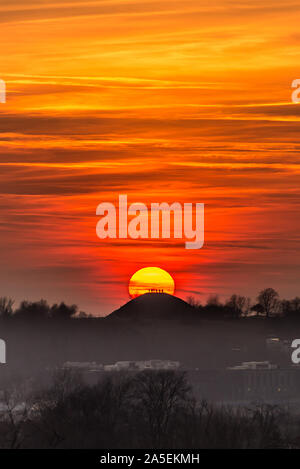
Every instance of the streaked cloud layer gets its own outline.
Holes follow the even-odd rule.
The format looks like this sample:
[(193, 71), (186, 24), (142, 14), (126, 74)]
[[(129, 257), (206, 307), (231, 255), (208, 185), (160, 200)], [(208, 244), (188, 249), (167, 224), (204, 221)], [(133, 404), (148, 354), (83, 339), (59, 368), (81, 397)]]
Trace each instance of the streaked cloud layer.
[[(297, 77), (300, 56), (298, 20), (300, 4), (295, 1), (263, 0), (228, 1), (120, 0), (51, 2), (46, 1), (14, 0), (0, 4), (2, 54), (0, 76), (7, 84), (7, 103), (1, 106), (0, 162), (1, 180), (0, 198), (1, 294), (9, 294), (18, 300), (24, 297), (77, 302), (81, 308), (96, 314), (105, 314), (127, 299), (126, 283), (136, 269), (156, 264), (174, 275), (179, 296), (199, 294), (200, 299), (218, 291), (223, 296), (236, 292), (254, 296), (258, 289), (272, 285), (284, 296), (296, 295), (299, 282), (299, 147), (300, 107), (291, 103), (291, 81)], [(182, 243), (126, 240), (102, 242), (95, 236), (96, 206), (103, 201), (117, 202), (118, 193), (127, 193), (131, 202), (204, 202), (206, 206), (205, 248), (195, 253), (186, 251)]]

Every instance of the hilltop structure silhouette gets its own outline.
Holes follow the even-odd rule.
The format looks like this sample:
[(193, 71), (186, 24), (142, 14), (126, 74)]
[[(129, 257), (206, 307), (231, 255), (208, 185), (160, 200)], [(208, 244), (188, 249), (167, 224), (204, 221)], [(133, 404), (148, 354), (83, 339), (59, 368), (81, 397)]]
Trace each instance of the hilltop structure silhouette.
[(122, 321), (145, 322), (179, 320), (185, 320), (189, 318), (195, 317), (195, 309), (185, 301), (177, 297), (160, 291), (156, 291), (143, 294), (131, 300), (116, 310), (106, 317), (106, 321)]

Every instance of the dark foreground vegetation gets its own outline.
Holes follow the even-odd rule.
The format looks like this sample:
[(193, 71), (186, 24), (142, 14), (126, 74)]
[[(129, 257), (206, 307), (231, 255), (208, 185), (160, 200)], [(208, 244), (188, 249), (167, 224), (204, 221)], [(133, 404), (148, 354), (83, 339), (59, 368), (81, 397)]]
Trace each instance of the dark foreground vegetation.
[(10, 390), (5, 393), (5, 407), (1, 410), (0, 427), (0, 448), (128, 448), (178, 449), (183, 448), (199, 449), (204, 448), (287, 448), (300, 446), (300, 418), (290, 416), (278, 407), (265, 405), (236, 408), (212, 406), (205, 401), (196, 401), (184, 373), (171, 371), (147, 371), (138, 373), (126, 374), (119, 373), (110, 375), (94, 386), (87, 386), (82, 383), (80, 375), (64, 370), (55, 371), (51, 387), (25, 399), (19, 394)]

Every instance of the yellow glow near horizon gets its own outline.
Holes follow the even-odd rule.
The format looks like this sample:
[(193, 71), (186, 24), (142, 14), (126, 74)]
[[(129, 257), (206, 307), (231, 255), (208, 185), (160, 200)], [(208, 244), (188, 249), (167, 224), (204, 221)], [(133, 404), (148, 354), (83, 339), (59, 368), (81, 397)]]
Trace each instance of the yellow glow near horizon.
[(172, 295), (174, 294), (175, 288), (174, 280), (169, 273), (162, 269), (157, 267), (147, 267), (139, 270), (131, 277), (129, 284), (129, 293), (132, 298), (135, 298), (143, 294), (152, 292), (157, 293), (166, 293)]
[[(282, 6), (278, 0), (219, 0), (212, 2), (201, 0), (60, 0), (37, 1), (14, 0), (0, 3), (2, 50), (0, 79), (6, 83), (6, 104), (0, 103), (2, 122), (0, 144), (1, 260), (10, 267), (1, 276), (1, 290), (19, 302), (28, 297), (44, 297), (55, 303), (58, 297), (94, 315), (106, 315), (128, 299), (128, 280), (142, 266), (165, 266), (170, 273), (176, 272), (176, 296), (181, 297), (199, 292), (205, 296), (216, 292), (228, 298), (234, 290), (244, 295), (254, 295), (265, 285), (270, 285), (286, 297), (293, 296), (300, 279), (298, 258), (295, 254), (298, 245), (300, 193), (299, 174), (300, 119), (299, 106), (291, 101), (292, 81), (299, 78), (297, 66), (300, 60), (298, 7), (296, 1)], [(175, 202), (186, 203), (204, 202), (206, 206), (205, 247), (198, 251), (184, 249), (182, 239), (107, 239), (102, 242), (95, 235), (95, 208), (102, 202), (116, 203), (119, 194), (127, 194), (129, 203)], [(130, 284), (134, 295), (143, 293), (144, 283)], [(285, 224), (275, 223), (280, 218)]]

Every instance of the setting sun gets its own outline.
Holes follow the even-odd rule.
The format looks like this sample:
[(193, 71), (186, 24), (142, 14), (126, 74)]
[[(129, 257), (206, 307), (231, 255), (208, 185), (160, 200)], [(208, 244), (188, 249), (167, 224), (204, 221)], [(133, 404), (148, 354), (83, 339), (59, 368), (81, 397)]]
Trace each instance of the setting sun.
[(156, 267), (147, 267), (139, 270), (132, 276), (129, 282), (129, 293), (132, 298), (136, 298), (136, 297), (146, 293), (166, 293), (172, 295), (174, 294), (175, 286), (174, 281), (170, 274), (164, 270), (160, 268)]

